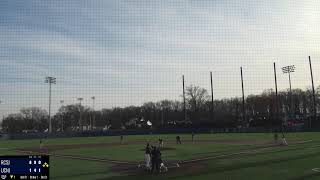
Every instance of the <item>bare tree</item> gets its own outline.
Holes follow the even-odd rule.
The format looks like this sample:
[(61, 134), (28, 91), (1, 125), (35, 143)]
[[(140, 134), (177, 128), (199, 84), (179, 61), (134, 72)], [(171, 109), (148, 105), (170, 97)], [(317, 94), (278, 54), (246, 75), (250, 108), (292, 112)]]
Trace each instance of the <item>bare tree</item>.
[(198, 86), (191, 85), (186, 88), (186, 99), (189, 107), (191, 111), (196, 112), (204, 106), (206, 101), (208, 100), (209, 96), (207, 90)]
[(30, 107), (26, 108), (22, 108), (20, 111), (21, 115), (24, 117), (25, 123), (25, 129), (30, 130), (42, 130), (48, 128), (47, 122), (46, 120), (48, 116), (48, 115), (47, 111), (38, 107)]

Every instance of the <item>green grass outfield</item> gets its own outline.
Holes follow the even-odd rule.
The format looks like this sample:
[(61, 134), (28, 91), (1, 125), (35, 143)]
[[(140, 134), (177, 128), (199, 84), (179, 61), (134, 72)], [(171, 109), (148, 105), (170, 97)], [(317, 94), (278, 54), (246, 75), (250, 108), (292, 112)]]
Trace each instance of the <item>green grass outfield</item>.
[[(64, 157), (50, 156), (50, 175), (51, 179), (113, 179), (119, 180), (136, 179), (142, 180), (147, 179), (176, 179), (180, 180), (191, 179), (196, 179), (201, 180), (210, 179), (263, 180), (290, 179), (294, 180), (301, 179), (320, 179), (320, 172), (316, 172), (311, 169), (316, 168), (320, 168), (320, 133), (292, 133), (285, 135), (290, 146), (282, 146), (268, 147), (262, 142), (273, 142), (273, 134), (269, 133), (230, 133), (226, 134), (197, 134), (195, 143), (190, 142), (191, 135), (187, 134), (180, 135), (184, 144), (178, 145), (174, 143), (176, 135), (147, 135), (125, 136), (123, 144), (120, 144), (120, 138), (116, 136), (114, 137), (94, 137), (72, 138), (50, 139), (44, 140), (47, 147), (54, 147), (59, 146), (60, 148), (49, 152), (55, 155), (61, 155)], [(143, 172), (135, 166), (144, 159), (144, 153), (142, 150), (147, 142), (156, 143), (160, 136), (165, 142), (165, 147), (173, 148), (172, 150), (162, 151), (164, 161), (185, 161), (202, 158), (207, 158), (206, 160), (196, 161), (192, 165), (180, 163), (180, 168), (169, 169), (169, 172), (164, 174), (152, 175)], [(37, 149), (39, 146), (39, 139), (34, 140), (6, 140), (0, 141), (0, 155), (13, 155), (24, 154), (16, 149), (30, 148)], [(135, 164), (130, 172), (115, 170), (113, 163), (108, 160), (127, 161)], [(95, 158), (103, 161), (70, 159), (64, 155), (70, 156)], [(62, 146), (79, 145), (74, 148), (69, 147), (65, 149), (61, 148)], [(136, 167), (137, 173), (133, 173)], [(303, 141), (307, 142), (297, 144)], [(100, 147), (99, 144), (105, 144)]]

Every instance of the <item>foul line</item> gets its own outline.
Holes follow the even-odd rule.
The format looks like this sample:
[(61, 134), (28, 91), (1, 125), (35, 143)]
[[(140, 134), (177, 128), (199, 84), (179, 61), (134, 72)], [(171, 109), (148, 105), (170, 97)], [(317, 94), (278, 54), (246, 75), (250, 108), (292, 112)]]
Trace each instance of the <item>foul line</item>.
[(274, 148), (274, 146), (270, 147), (264, 148), (253, 150), (249, 150), (248, 152), (248, 150), (235, 153), (225, 154), (220, 155), (212, 156), (202, 158), (187, 160), (179, 162), (182, 164), (192, 163), (195, 162), (204, 161), (208, 160), (221, 158), (225, 157), (236, 156), (234, 155), (250, 154), (254, 154), (262, 151), (265, 150)]
[[(267, 147), (261, 148), (250, 150), (246, 150), (235, 153), (225, 154), (220, 155), (212, 156), (201, 158), (194, 159), (182, 161), (179, 163), (184, 164), (196, 162), (205, 161), (213, 159), (217, 159), (220, 158), (233, 156), (238, 155), (249, 154), (253, 154), (266, 150), (270, 149), (274, 149), (276, 147), (281, 147), (279, 146), (271, 146)], [(296, 144), (302, 144), (313, 141), (311, 140), (306, 140), (308, 141), (303, 141), (295, 143)]]
[[(85, 160), (101, 162), (107, 162), (116, 164), (120, 164), (135, 165), (138, 163), (136, 162), (121, 161), (115, 160), (105, 159), (90, 157), (77, 156), (69, 155), (56, 154), (48, 153), (43, 153), (46, 155), (57, 157), (68, 158), (72, 159)], [(19, 150), (15, 150), (15, 151), (23, 153), (27, 153), (31, 154), (35, 153), (39, 153), (40, 152), (31, 151)]]

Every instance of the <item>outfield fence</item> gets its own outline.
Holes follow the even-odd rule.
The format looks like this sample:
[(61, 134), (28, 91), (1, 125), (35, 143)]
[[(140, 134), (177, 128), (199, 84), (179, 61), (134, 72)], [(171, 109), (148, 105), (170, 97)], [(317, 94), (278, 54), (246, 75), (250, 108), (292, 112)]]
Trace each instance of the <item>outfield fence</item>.
[[(97, 131), (74, 131), (68, 132), (50, 133), (52, 134), (44, 133), (30, 133), (8, 134), (1, 134), (1, 139), (31, 139), (52, 138), (59, 138), (80, 137), (84, 137), (107, 136), (116, 136), (141, 135), (164, 134), (191, 134), (192, 132), (198, 134), (207, 134), (230, 133), (266, 133), (281, 132), (281, 130), (276, 128), (182, 128), (178, 129), (157, 129), (123, 130), (119, 130)], [(284, 132), (319, 132), (320, 129), (305, 129), (302, 127), (291, 127), (289, 128), (285, 128)]]

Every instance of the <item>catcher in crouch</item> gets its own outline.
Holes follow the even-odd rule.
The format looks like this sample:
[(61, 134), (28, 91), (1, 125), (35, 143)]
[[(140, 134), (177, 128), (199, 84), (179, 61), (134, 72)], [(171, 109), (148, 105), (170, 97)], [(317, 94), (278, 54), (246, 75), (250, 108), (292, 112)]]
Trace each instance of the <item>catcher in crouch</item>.
[(165, 165), (163, 161), (161, 155), (159, 160), (160, 166), (160, 172), (167, 172), (168, 170), (168, 169)]

